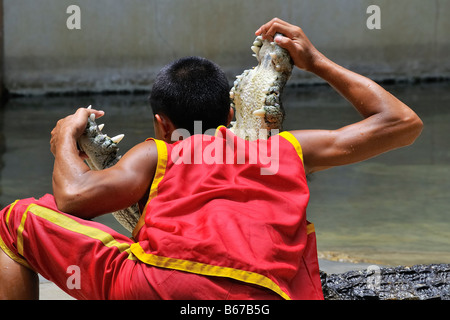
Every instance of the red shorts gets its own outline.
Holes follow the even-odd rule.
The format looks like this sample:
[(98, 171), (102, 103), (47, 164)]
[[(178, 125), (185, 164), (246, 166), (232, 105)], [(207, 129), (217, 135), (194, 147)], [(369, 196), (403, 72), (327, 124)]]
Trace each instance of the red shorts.
[(99, 223), (81, 219), (58, 211), (53, 195), (47, 195), (38, 200), (31, 198), (17, 201), (0, 211), (0, 246), (6, 254), (19, 263), (39, 273), (47, 279), (53, 282), (70, 295), (78, 299), (247, 299), (280, 299), (278, 295), (264, 288), (247, 284), (226, 278), (211, 277), (151, 266), (137, 260), (130, 250), (133, 240)]

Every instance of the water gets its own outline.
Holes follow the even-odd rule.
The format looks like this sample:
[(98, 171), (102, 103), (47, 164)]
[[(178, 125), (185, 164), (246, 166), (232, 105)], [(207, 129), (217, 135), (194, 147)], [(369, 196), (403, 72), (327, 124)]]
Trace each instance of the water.
[[(390, 86), (386, 88), (411, 107), (424, 121), (424, 131), (412, 146), (392, 151), (364, 162), (347, 166), (330, 169), (313, 175), (310, 182), (311, 200), (308, 213), (309, 219), (315, 223), (318, 240), (318, 249), (327, 256), (336, 254), (385, 264), (450, 263), (450, 89), (450, 83), (414, 86)], [(290, 92), (287, 100), (289, 117), (285, 129), (302, 128), (322, 128), (333, 129), (358, 120), (359, 116), (346, 102), (333, 91), (322, 88), (306, 89)]]
[[(450, 263), (450, 100), (450, 82), (424, 85), (389, 86), (385, 87), (413, 108), (424, 121), (425, 127), (422, 134), (413, 146), (396, 150), (361, 163), (331, 169), (312, 175), (310, 183), (311, 199), (307, 217), (315, 224), (318, 240), (318, 249), (324, 257), (347, 257), (354, 260), (374, 262), (389, 265), (425, 263)], [(10, 99), (0, 112), (0, 205), (4, 206), (19, 198), (36, 197), (52, 192), (51, 181), (53, 158), (49, 148), (50, 132), (58, 119), (72, 113), (77, 107), (91, 105), (106, 111), (103, 120), (106, 124), (104, 131), (111, 136), (121, 133), (125, 133), (125, 138), (121, 143), (121, 153), (125, 152), (135, 144), (153, 135), (152, 117), (145, 95), (122, 95), (100, 96), (95, 95), (78, 97), (32, 97)], [(286, 88), (284, 99), (287, 115), (284, 129), (334, 129), (359, 120), (359, 116), (347, 102), (331, 89), (327, 87)], [(108, 214), (96, 219), (125, 234), (129, 234)]]

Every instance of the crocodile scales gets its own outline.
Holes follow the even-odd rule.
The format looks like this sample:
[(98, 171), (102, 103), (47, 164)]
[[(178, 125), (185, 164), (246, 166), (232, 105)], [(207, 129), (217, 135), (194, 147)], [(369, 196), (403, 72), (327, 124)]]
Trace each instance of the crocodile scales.
[(235, 114), (236, 120), (233, 124), (230, 130), (240, 137), (247, 140), (266, 139), (271, 135), (272, 130), (281, 130), (285, 114), (281, 99), (281, 95), (284, 87), (291, 75), (293, 67), (293, 62), (287, 50), (282, 48), (275, 43), (267, 40), (263, 40), (261, 36), (257, 36), (251, 48), (254, 53), (253, 56), (258, 60), (258, 65), (252, 69), (246, 70), (240, 75), (238, 75), (230, 92), (231, 105), (235, 110)]
[[(85, 161), (91, 170), (101, 170), (111, 167), (119, 161), (121, 157), (118, 153), (119, 149), (117, 144), (123, 139), (124, 135), (119, 135), (111, 138), (102, 132), (104, 125), (97, 125), (95, 121), (95, 116), (91, 115), (88, 119), (87, 127), (83, 135), (79, 138), (78, 143), (80, 150), (84, 152), (88, 157)], [(126, 229), (130, 232), (132, 232), (140, 217), (140, 214), (138, 204), (135, 204), (125, 209), (121, 210), (112, 213), (116, 220)]]
[[(244, 139), (251, 140), (270, 137), (272, 129), (281, 130), (285, 114), (281, 101), (281, 93), (291, 74), (293, 66), (292, 60), (287, 51), (274, 43), (257, 37), (253, 43), (252, 50), (258, 62), (257, 67), (245, 71), (238, 76), (230, 92), (231, 105), (235, 108), (236, 120), (230, 128), (235, 134)], [(375, 268), (370, 270), (352, 271), (339, 274), (328, 274), (321, 271), (321, 282), (325, 300), (374, 300), (437, 299), (450, 300), (450, 264), (421, 265)], [(117, 145), (124, 136), (121, 135), (111, 138), (102, 132), (103, 125), (97, 125), (95, 119), (90, 117), (85, 132), (78, 142), (79, 146), (89, 157), (86, 162), (92, 170), (100, 170), (113, 166), (120, 158)], [(113, 212), (114, 217), (131, 233), (140, 216), (137, 204), (126, 209)]]
[(322, 287), (325, 299), (330, 300), (427, 300), (431, 299), (444, 300), (450, 300), (450, 264), (432, 264), (428, 265), (424, 265), (389, 267), (380, 268), (376, 266), (370, 267), (366, 270), (356, 271), (350, 271), (340, 274), (328, 274), (321, 272)]

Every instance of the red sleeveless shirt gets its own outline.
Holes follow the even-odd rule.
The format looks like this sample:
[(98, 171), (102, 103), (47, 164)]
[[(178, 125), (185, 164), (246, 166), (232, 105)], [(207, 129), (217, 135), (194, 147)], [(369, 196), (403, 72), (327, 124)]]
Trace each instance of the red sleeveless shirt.
[(220, 127), (216, 132), (216, 136), (196, 135), (170, 145), (157, 139), (158, 162), (147, 205), (133, 234), (136, 242), (130, 249), (136, 257), (143, 262), (158, 267), (167, 268), (209, 276), (225, 277), (268, 288), (286, 299), (323, 299), (318, 264), (314, 226), (306, 220), (306, 209), (309, 199), (309, 193), (303, 165), (301, 146), (291, 133), (283, 132), (268, 139), (249, 142), (239, 138), (224, 127)]

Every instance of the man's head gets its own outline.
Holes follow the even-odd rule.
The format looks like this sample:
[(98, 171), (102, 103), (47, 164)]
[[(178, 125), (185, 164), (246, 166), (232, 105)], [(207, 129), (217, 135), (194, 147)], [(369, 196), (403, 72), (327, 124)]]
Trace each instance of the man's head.
[(156, 77), (150, 96), (150, 102), (155, 118), (155, 131), (157, 138), (167, 140), (167, 134), (171, 134), (174, 129), (183, 128), (194, 134), (194, 121), (202, 121), (203, 131), (223, 125), (228, 125), (232, 117), (232, 109), (230, 112), (229, 84), (224, 72), (214, 63), (206, 59), (198, 57), (187, 57), (173, 62), (162, 69)]

